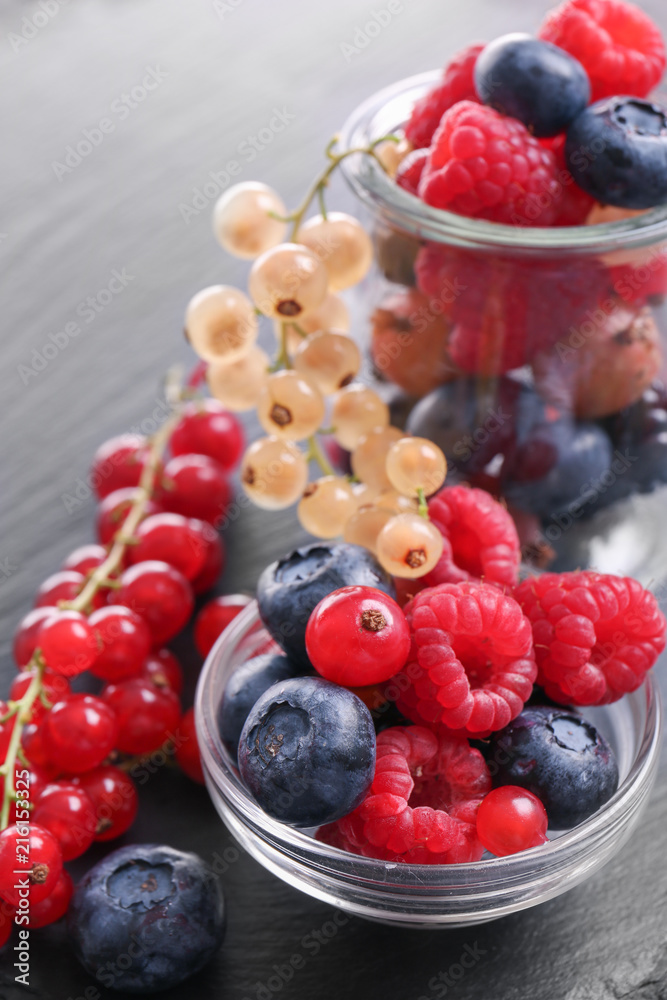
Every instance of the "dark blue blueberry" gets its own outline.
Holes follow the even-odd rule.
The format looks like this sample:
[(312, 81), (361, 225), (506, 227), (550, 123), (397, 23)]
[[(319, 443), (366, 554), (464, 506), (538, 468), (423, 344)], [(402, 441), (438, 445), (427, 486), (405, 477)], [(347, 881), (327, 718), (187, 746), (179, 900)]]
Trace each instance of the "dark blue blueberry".
[[(577, 423), (564, 419), (536, 426), (532, 435), (516, 453), (511, 463), (503, 469), (503, 493), (509, 502), (520, 508), (545, 518), (567, 512), (574, 517), (588, 516), (594, 512), (599, 496), (606, 489), (605, 480), (612, 464), (612, 446), (610, 438), (602, 428), (592, 423)], [(542, 458), (549, 454), (551, 467), (546, 475), (535, 476)]]
[(270, 687), (274, 684), (300, 675), (303, 671), (292, 663), (286, 655), (267, 653), (253, 658), (237, 668), (227, 682), (218, 711), (217, 721), (222, 741), (232, 758), (236, 761), (239, 740), (246, 718), (258, 698)]
[(197, 855), (176, 850), (167, 846), (146, 844), (128, 846), (113, 852), (88, 871), (75, 890), (67, 916), (69, 936), (79, 961), (104, 987), (125, 992), (150, 993), (176, 986), (194, 974), (210, 960), (222, 943), (225, 929), (225, 908), (220, 884)]
[(661, 383), (655, 383), (644, 392), (640, 400), (620, 413), (608, 418), (605, 424), (618, 451), (624, 455), (630, 467), (627, 478), (634, 488), (630, 492), (636, 491), (648, 493), (667, 482), (667, 392)]
[(299, 549), (267, 567), (258, 581), (257, 596), (260, 616), (269, 633), (294, 663), (305, 670), (310, 668), (305, 646), (305, 632), (309, 617), (316, 605), (325, 597), (334, 591), (343, 587), (355, 585), (375, 587), (395, 598), (395, 589), (391, 578), (383, 569), (371, 553), (361, 547), (344, 543), (332, 544), (321, 542)]
[(239, 769), (243, 781), (262, 809), (278, 820), (293, 826), (306, 828), (326, 824), (348, 814), (363, 800), (373, 780), (375, 763), (375, 733), (370, 712), (364, 703), (351, 691), (318, 677), (306, 677), (279, 683), (268, 689), (254, 705), (242, 731), (238, 749)]
[(667, 109), (648, 101), (629, 97), (613, 97), (595, 103), (580, 114), (568, 129), (566, 145), (566, 160), (576, 183), (599, 202), (629, 209), (646, 209), (667, 203)]
[(616, 791), (619, 779), (617, 763), (609, 745), (591, 724), (569, 709), (550, 706), (524, 707), (523, 712), (503, 730), (492, 736), (486, 754), (495, 787), (503, 785), (518, 785), (534, 793), (544, 803), (551, 829), (568, 829), (582, 822), (604, 805)]
[(526, 34), (508, 34), (487, 45), (476, 61), (474, 75), (477, 92), (482, 102), (508, 116), (518, 119), (537, 137), (552, 137), (562, 132), (589, 104), (591, 93), (589, 79), (581, 63), (561, 48)]
[(518, 379), (506, 377), (482, 383), (476, 378), (463, 378), (444, 385), (423, 398), (412, 411), (406, 426), (406, 432), (433, 440), (444, 452), (451, 466), (463, 475), (474, 476), (483, 472), (491, 462), (504, 460), (544, 417), (545, 409), (544, 402), (530, 385)]

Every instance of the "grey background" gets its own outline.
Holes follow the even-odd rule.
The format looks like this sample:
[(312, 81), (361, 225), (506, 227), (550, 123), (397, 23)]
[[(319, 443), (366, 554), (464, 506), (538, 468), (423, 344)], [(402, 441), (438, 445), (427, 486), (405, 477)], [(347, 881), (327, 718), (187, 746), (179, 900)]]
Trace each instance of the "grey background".
[[(34, 590), (72, 548), (92, 538), (93, 500), (68, 501), (84, 483), (90, 458), (99, 442), (149, 419), (161, 397), (160, 377), (168, 365), (193, 361), (180, 333), (184, 306), (195, 290), (215, 282), (243, 282), (247, 267), (222, 254), (210, 233), (212, 197), (185, 221), (183, 209), (231, 159), (241, 163), (240, 178), (272, 183), (293, 206), (320, 165), (326, 142), (361, 98), (401, 77), (439, 66), (460, 46), (513, 30), (533, 30), (550, 4), (541, 0), (405, 0), (379, 35), (351, 54), (365, 23), (388, 3), (351, 0), (314, 4), (295, 0), (73, 0), (43, 0), (51, 15), (28, 42), (16, 38), (41, 5), (3, 0), (0, 4), (0, 97), (3, 129), (0, 240), (2, 302), (0, 582), (3, 692), (14, 669), (8, 649), (15, 621), (30, 607)], [(331, 909), (291, 890), (233, 849), (223, 880), (230, 901), (227, 943), (214, 963), (172, 997), (253, 998), (293, 953), (302, 955), (306, 964), (272, 995), (287, 998), (499, 998), (586, 1000), (667, 997), (664, 917), (667, 888), (663, 849), (667, 804), (664, 770), (645, 822), (616, 860), (590, 882), (547, 904), (484, 927), (448, 932), (400, 932), (349, 919), (315, 954), (311, 935), (333, 918)], [(169, 842), (213, 860), (231, 844), (203, 791), (164, 767), (141, 789), (142, 809), (131, 839)], [(70, 954), (62, 925), (31, 934), (32, 987), (16, 986), (7, 954), (0, 959), (0, 1000), (35, 994), (48, 1000), (81, 997), (93, 985)], [(223, 590), (252, 589), (260, 568), (301, 537), (292, 511), (276, 515), (245, 510), (227, 533), (230, 559)], [(59, 178), (54, 163), (105, 117), (113, 127), (81, 162)], [(89, 323), (76, 312), (81, 302), (106, 288), (114, 268), (132, 279)], [(46, 343), (73, 321), (82, 329), (36, 375), (25, 374)], [(468, 944), (480, 957), (460, 981), (435, 988), (432, 979), (458, 961)], [(248, 139), (268, 128), (276, 108), (291, 120), (249, 163)], [(152, 69), (162, 81), (135, 106), (121, 112), (122, 100)], [(352, 209), (351, 197), (337, 180), (329, 204)], [(664, 2), (651, 0), (642, 5), (667, 27)], [(187, 693), (192, 694), (198, 662), (191, 651)], [(79, 873), (102, 852), (92, 852), (73, 867)], [(100, 998), (115, 995), (99, 986)]]

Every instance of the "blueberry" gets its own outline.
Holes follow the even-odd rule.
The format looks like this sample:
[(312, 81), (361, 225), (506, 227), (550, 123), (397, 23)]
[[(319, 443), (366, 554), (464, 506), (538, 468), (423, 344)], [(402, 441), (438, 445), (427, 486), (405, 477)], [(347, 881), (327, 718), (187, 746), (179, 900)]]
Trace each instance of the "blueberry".
[(609, 745), (591, 724), (571, 710), (552, 706), (525, 707), (523, 712), (503, 730), (492, 736), (486, 753), (495, 787), (502, 785), (518, 785), (534, 793), (544, 803), (551, 829), (568, 829), (582, 822), (608, 801), (617, 789), (619, 779), (617, 763)]
[(197, 855), (176, 850), (170, 847), (147, 844), (127, 846), (113, 852), (88, 871), (75, 890), (67, 916), (69, 935), (77, 957), (87, 971), (108, 988), (127, 992), (150, 993), (176, 986), (194, 974), (210, 960), (222, 943), (225, 927), (225, 909), (220, 885)]
[[(545, 518), (576, 506), (576, 517), (593, 513), (600, 486), (604, 484), (604, 478), (612, 463), (612, 447), (610, 438), (602, 428), (592, 423), (576, 423), (563, 419), (536, 426), (532, 435), (515, 454), (512, 461), (503, 471), (503, 492), (508, 501), (520, 508)], [(534, 476), (541, 455), (552, 454), (554, 462), (548, 472), (540, 477)]]
[(238, 753), (240, 774), (245, 784), (263, 810), (278, 820), (296, 827), (313, 827), (328, 823), (347, 815), (363, 800), (373, 780), (375, 763), (375, 733), (370, 712), (363, 702), (351, 691), (318, 677), (305, 677), (276, 684), (267, 690), (254, 705), (242, 731)]
[(667, 392), (661, 383), (655, 383), (645, 391), (640, 399), (630, 407), (608, 419), (605, 424), (617, 449), (621, 452), (630, 464), (627, 480), (636, 491), (647, 493), (667, 482)]
[(312, 610), (327, 595), (340, 588), (355, 585), (375, 587), (395, 598), (395, 589), (391, 578), (368, 551), (358, 546), (343, 543), (333, 544), (322, 542), (299, 549), (267, 567), (258, 581), (257, 596), (260, 616), (269, 633), (295, 664), (307, 670), (310, 666), (305, 647), (305, 630)]
[(268, 653), (253, 658), (236, 669), (227, 682), (218, 711), (217, 722), (222, 741), (232, 758), (236, 761), (239, 740), (246, 718), (258, 698), (273, 684), (298, 676), (303, 672), (284, 655)]
[(569, 127), (566, 142), (566, 160), (576, 183), (599, 202), (629, 209), (646, 209), (667, 203), (667, 109), (648, 101), (627, 97), (613, 97), (595, 103), (581, 113)]
[(537, 137), (552, 137), (563, 131), (589, 104), (591, 93), (589, 79), (582, 65), (570, 54), (550, 43), (525, 34), (508, 34), (487, 45), (476, 60), (474, 76), (477, 92), (482, 102), (508, 116), (518, 119)]

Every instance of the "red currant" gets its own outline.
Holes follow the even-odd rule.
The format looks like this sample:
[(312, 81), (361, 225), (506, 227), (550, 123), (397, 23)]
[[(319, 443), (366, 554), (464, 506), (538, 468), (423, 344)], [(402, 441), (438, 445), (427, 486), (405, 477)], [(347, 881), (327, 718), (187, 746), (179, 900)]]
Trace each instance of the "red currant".
[[(64, 675), (58, 674), (47, 668), (42, 675), (42, 687), (44, 696), (51, 706), (66, 696), (70, 693), (70, 684)], [(19, 701), (24, 696), (36, 674), (35, 667), (28, 670), (24, 670), (17, 674), (11, 685), (9, 695), (11, 701)], [(46, 716), (47, 709), (42, 700), (38, 697), (33, 703), (30, 715), (30, 721), (39, 722)]]
[(487, 850), (500, 857), (506, 856), (538, 846), (547, 841), (548, 820), (546, 811), (541, 801), (532, 792), (517, 786), (508, 785), (494, 789), (483, 799), (477, 814), (477, 833), (480, 841)]
[(16, 912), (15, 908), (11, 906), (3, 900), (0, 900), (0, 949), (4, 947), (11, 935), (14, 923)]
[(199, 531), (182, 515), (170, 513), (160, 513), (146, 518), (139, 526), (135, 534), (138, 543), (128, 548), (128, 560), (131, 565), (150, 560), (158, 560), (168, 563), (180, 572), (190, 581), (194, 580), (204, 566), (206, 547)]
[(198, 650), (205, 659), (217, 640), (226, 627), (250, 602), (250, 598), (244, 595), (226, 595), (211, 599), (201, 610), (197, 616), (194, 627), (194, 640)]
[(204, 784), (204, 777), (195, 726), (194, 709), (190, 708), (182, 717), (179, 729), (179, 735), (180, 741), (176, 747), (175, 756), (180, 767), (187, 776), (197, 783)]
[[(75, 599), (84, 587), (86, 582), (85, 577), (80, 573), (68, 570), (54, 573), (43, 582), (38, 589), (35, 601), (35, 608), (40, 608), (46, 606), (57, 606), (59, 601), (70, 601)], [(92, 600), (93, 607), (103, 606), (105, 602), (105, 596), (99, 591)]]
[(74, 889), (72, 880), (67, 870), (63, 869), (54, 889), (47, 898), (36, 904), (31, 903), (27, 928), (34, 929), (44, 927), (57, 921), (66, 914)]
[(118, 724), (117, 749), (124, 753), (138, 755), (148, 753), (162, 746), (179, 724), (181, 716), (181, 709), (178, 697), (170, 688), (159, 688), (149, 680), (140, 677), (125, 681), (107, 685), (102, 693), (102, 697), (115, 714)]
[[(60, 775), (60, 768), (55, 765), (50, 756), (50, 749), (45, 740), (46, 728), (46, 717), (38, 723), (30, 722), (24, 726), (21, 736), (21, 743), (23, 751), (33, 770), (38, 769), (39, 775), (43, 776), (44, 782), (39, 777), (40, 786)], [(33, 786), (33, 782), (31, 777), (31, 801), (35, 801), (36, 793)]]
[(71, 678), (91, 668), (99, 654), (99, 647), (94, 633), (87, 619), (80, 612), (56, 610), (43, 624), (38, 639), (40, 650), (49, 668), (55, 673)]
[(64, 862), (80, 856), (91, 846), (95, 835), (97, 821), (93, 804), (83, 789), (65, 781), (61, 781), (47, 786), (40, 795), (31, 817), (31, 821), (50, 831), (60, 844)]
[(147, 561), (131, 567), (123, 572), (121, 579), (121, 586), (116, 595), (117, 603), (129, 607), (142, 617), (149, 627), (154, 647), (162, 645), (175, 636), (185, 625), (189, 619), (194, 606), (194, 597), (189, 582), (175, 569), (162, 561)]
[(215, 525), (220, 522), (231, 500), (231, 489), (223, 469), (212, 459), (205, 455), (187, 454), (173, 457), (164, 468), (163, 488), (159, 496), (159, 502), (167, 509), (187, 517), (198, 518)]
[(95, 453), (90, 473), (90, 481), (98, 497), (102, 499), (115, 490), (128, 487), (136, 487), (139, 483), (148, 455), (147, 440), (144, 436), (127, 433), (112, 438), (102, 444)]
[(61, 569), (79, 572), (85, 576), (104, 562), (108, 554), (106, 549), (102, 545), (91, 543), (80, 547), (74, 550), (65, 560), (62, 565)]
[(306, 631), (306, 646), (309, 657), (315, 668), (324, 678), (345, 686), (367, 686), (388, 680), (401, 670), (407, 661), (411, 643), (409, 625), (398, 604), (392, 598), (375, 588), (358, 586), (350, 586), (335, 591), (320, 601), (311, 614)]
[(37, 646), (37, 638), (43, 623), (57, 609), (54, 605), (35, 608), (26, 614), (19, 623), (15, 631), (13, 639), (13, 655), (17, 666), (22, 667), (29, 663)]
[(190, 518), (188, 523), (199, 533), (204, 549), (204, 560), (203, 565), (196, 577), (192, 582), (193, 591), (197, 595), (204, 593), (209, 590), (216, 584), (224, 569), (226, 556), (224, 545), (222, 540), (215, 528), (207, 522), (194, 518)]
[[(33, 804), (37, 802), (41, 793), (48, 783), (49, 777), (31, 765), (27, 775), (25, 765), (17, 759), (14, 769), (14, 793), (16, 797), (10, 804), (9, 823), (15, 823), (18, 815), (21, 820), (27, 820), (29, 815), (26, 803)], [(5, 778), (0, 778), (0, 795), (4, 795), (5, 785)]]
[(111, 605), (93, 612), (89, 619), (89, 624), (101, 651), (91, 669), (94, 675), (105, 680), (120, 680), (140, 673), (150, 651), (152, 640), (150, 630), (144, 619), (129, 608), (121, 605)]
[(98, 766), (108, 755), (116, 744), (118, 727), (115, 715), (106, 702), (99, 698), (85, 694), (77, 693), (69, 696), (53, 706), (45, 721), (44, 741), (54, 765), (69, 774), (81, 773)]
[(172, 652), (167, 649), (160, 649), (152, 653), (145, 662), (141, 676), (159, 687), (167, 687), (174, 691), (177, 695), (181, 694), (183, 687), (183, 671), (178, 661)]
[[(22, 903), (22, 911), (27, 912), (35, 904), (47, 898), (55, 888), (61, 873), (63, 860), (61, 851), (57, 841), (49, 831), (43, 829), (33, 822), (29, 824), (22, 822), (7, 828), (0, 833), (0, 896), (12, 906), (18, 908)], [(19, 894), (20, 882), (27, 878), (29, 885), (28, 905)], [(14, 874), (18, 870), (22, 871), (21, 875)]]
[[(114, 491), (104, 498), (97, 509), (97, 522), (96, 526), (97, 536), (102, 545), (109, 545), (113, 540), (115, 535), (122, 527), (137, 495), (136, 488), (127, 488)], [(145, 517), (158, 513), (163, 509), (155, 500), (151, 499), (146, 503)]]
[(187, 454), (198, 454), (205, 455), (215, 460), (225, 472), (229, 473), (237, 466), (245, 449), (244, 433), (241, 424), (233, 414), (227, 411), (216, 400), (207, 399), (187, 405), (184, 415), (174, 431), (170, 441), (171, 452), (175, 456)]
[(95, 841), (107, 841), (115, 838), (126, 832), (134, 821), (138, 808), (138, 797), (134, 783), (128, 775), (117, 767), (110, 765), (105, 765), (72, 778), (72, 783), (81, 788), (92, 802), (96, 818)]

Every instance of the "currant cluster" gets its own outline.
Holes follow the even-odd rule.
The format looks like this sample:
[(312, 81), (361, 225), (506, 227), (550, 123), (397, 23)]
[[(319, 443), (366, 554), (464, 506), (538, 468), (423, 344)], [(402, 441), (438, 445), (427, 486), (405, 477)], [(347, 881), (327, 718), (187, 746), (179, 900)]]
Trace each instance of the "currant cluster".
[[(180, 697), (184, 679), (179, 661), (165, 645), (188, 623), (197, 596), (217, 582), (226, 554), (217, 529), (232, 495), (228, 477), (243, 452), (243, 434), (237, 419), (213, 399), (195, 398), (192, 386), (172, 394), (173, 412), (151, 440), (128, 433), (105, 442), (94, 455), (90, 478), (98, 496), (97, 541), (72, 551), (59, 570), (37, 588), (34, 607), (17, 625), (12, 648), (18, 671), (5, 702), (0, 703), (0, 899), (3, 903), (0, 925), (0, 944), (8, 938), (14, 919), (33, 929), (52, 922), (65, 913), (74, 887), (63, 864), (83, 854), (93, 843), (113, 840), (132, 826), (139, 802), (131, 772), (141, 758), (165, 748), (192, 780), (203, 782), (192, 709), (183, 714)], [(248, 602), (246, 597), (217, 598), (202, 609), (195, 625), (195, 640), (203, 656), (234, 615)], [(85, 674), (98, 693), (72, 689), (72, 682)]]

